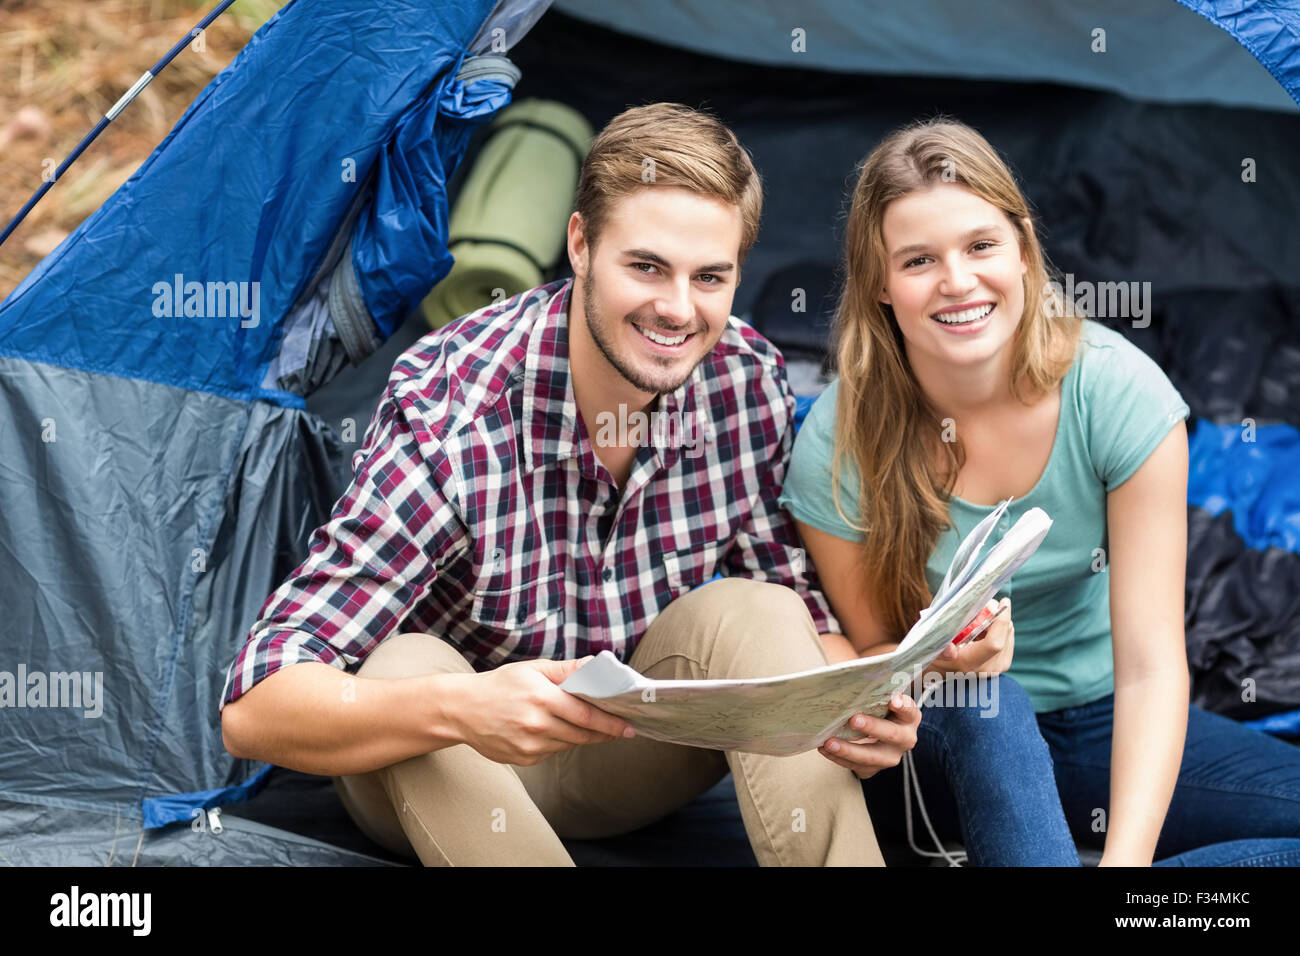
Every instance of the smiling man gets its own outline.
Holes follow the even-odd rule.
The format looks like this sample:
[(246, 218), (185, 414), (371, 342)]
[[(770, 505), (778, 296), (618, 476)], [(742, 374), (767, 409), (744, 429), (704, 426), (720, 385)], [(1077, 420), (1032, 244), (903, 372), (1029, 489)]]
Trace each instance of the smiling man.
[[(683, 679), (773, 676), (827, 663), (824, 642), (845, 641), (777, 499), (792, 446), (794, 402), (777, 349), (730, 313), (742, 262), (758, 234), (761, 183), (747, 153), (717, 119), (676, 104), (652, 104), (621, 113), (598, 135), (583, 166), (567, 241), (574, 278), (550, 283), (472, 313), (421, 339), (399, 359), (354, 464), (354, 482), (313, 538), (309, 557), (269, 599), (230, 671), (222, 701), (224, 738), (231, 754), (334, 777), (344, 804), (363, 831), (389, 849), (434, 865), (572, 864), (559, 838), (587, 839), (625, 833), (664, 817), (733, 772), (744, 825), (760, 865), (882, 864), (858, 778), (895, 764), (914, 743), (919, 713), (905, 697), (890, 718), (857, 722), (876, 742), (854, 745), (855, 767), (813, 751), (789, 758), (726, 753), (653, 741), (556, 686), (604, 648), (652, 678)], [(676, 441), (650, 441), (646, 430), (617, 427), (640, 413), (679, 422)]]

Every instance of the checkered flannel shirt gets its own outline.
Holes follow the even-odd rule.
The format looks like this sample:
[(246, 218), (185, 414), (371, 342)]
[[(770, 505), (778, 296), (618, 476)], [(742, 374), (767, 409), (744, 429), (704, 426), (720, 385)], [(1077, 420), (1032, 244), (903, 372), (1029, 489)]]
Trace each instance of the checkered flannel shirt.
[(568, 363), (568, 312), (572, 280), (559, 280), (482, 309), (421, 338), (399, 358), (360, 448), (353, 456), (354, 481), (310, 540), (310, 553), (267, 600), (228, 672), (221, 707), (286, 665), (314, 660), (353, 672), (386, 637), (405, 630), (433, 633), (452, 643), (478, 672), (527, 658), (571, 659), (609, 649), (625, 662), (652, 620), (669, 602), (720, 573), (779, 583), (797, 590), (821, 634), (840, 630), (790, 519), (776, 504), (794, 440), (794, 403), (780, 352), (752, 328), (732, 316), (719, 342), (679, 390), (660, 396), (657, 438), (642, 443), (621, 497), (577, 411)]

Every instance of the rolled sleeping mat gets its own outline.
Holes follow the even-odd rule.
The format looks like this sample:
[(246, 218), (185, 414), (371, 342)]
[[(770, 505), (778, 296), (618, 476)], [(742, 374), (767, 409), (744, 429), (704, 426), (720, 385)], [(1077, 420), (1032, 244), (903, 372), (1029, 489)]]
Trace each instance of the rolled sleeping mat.
[(468, 313), (541, 284), (563, 250), (581, 163), (590, 147), (593, 131), (583, 116), (562, 103), (529, 98), (512, 104), (497, 116), (461, 188), (450, 217), (448, 247), (456, 260), (452, 269), (424, 300), (421, 308), (430, 328), (439, 328)]

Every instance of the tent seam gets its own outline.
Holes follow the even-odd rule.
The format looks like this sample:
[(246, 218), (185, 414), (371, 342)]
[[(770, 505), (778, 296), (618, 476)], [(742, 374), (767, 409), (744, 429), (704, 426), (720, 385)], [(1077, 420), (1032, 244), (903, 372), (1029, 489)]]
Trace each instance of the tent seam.
[(26, 351), (0, 346), (0, 356), (27, 362), (34, 362), (56, 368), (93, 373), (130, 381), (137, 381), (168, 386), (186, 391), (201, 392), (248, 404), (259, 400), (272, 402), (284, 408), (305, 409), (305, 398), (294, 393), (255, 387), (239, 392), (192, 382), (180, 382), (163, 378), (140, 375), (128, 375), (110, 366), (93, 363), (74, 364), (59, 360), (55, 357), (39, 350)]

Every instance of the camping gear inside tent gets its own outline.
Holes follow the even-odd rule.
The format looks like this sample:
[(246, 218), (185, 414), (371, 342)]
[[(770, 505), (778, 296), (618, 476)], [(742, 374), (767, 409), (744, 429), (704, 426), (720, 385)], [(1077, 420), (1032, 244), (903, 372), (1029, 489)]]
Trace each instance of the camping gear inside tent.
[[(1252, 4), (1221, 13), (1204, 0), (1143, 4), (1014, 1), (976, 9), (948, 0), (898, 4), (821, 0), (780, 9), (733, 0), (678, 0), (533, 2), (333, 2), (328, 13), (291, 1), (205, 90), (140, 170), (0, 304), (0, 602), (9, 617), (0, 672), (103, 675), (79, 707), (21, 706), (0, 712), (0, 844), (9, 863), (366, 863), (392, 859), (352, 826), (327, 779), (235, 761), (222, 748), (217, 704), (226, 670), (268, 595), (300, 560), (349, 479), (348, 466), (397, 355), (430, 328), (424, 311), (465, 311), (499, 284), (470, 280), (467, 293), (435, 290), (452, 265), (447, 237), (463, 237), (465, 263), (515, 244), (529, 254), (505, 270), (516, 283), (552, 266), (563, 237), (536, 232), (539, 217), (500, 218), (492, 181), (518, 189), (512, 129), (492, 137), (487, 125), (512, 100), (582, 117), (548, 133), (557, 183), (547, 201), (572, 188), (571, 148), (629, 105), (665, 100), (712, 108), (752, 152), (765, 182), (764, 222), (732, 309), (782, 347), (804, 406), (826, 383), (826, 340), (845, 199), (855, 165), (890, 128), (940, 110), (974, 125), (1011, 161), (1039, 215), (1048, 256), (1079, 283), (1124, 283), (1148, 312), (1142, 320), (1099, 314), (1159, 361), (1193, 409), (1187, 633), (1197, 703), (1243, 720), (1271, 718), (1282, 733), (1300, 706), (1300, 509), (1292, 474), (1300, 412), (1300, 240), (1292, 226), (1300, 201), (1300, 2)], [(578, 862), (753, 862), (728, 782), (691, 806), (637, 835), (568, 846)], [(448, 198), (465, 194), (467, 218), (449, 223)], [(792, 311), (792, 290), (804, 290), (807, 312)]]
[(434, 287), (422, 306), (428, 325), (436, 329), (491, 302), (503, 300), (547, 281), (564, 249), (568, 220), (582, 162), (589, 148), (593, 132), (583, 116), (562, 104), (533, 99), (512, 103), (492, 122), (457, 196), (450, 219), (447, 246), (456, 259), (450, 273)]

